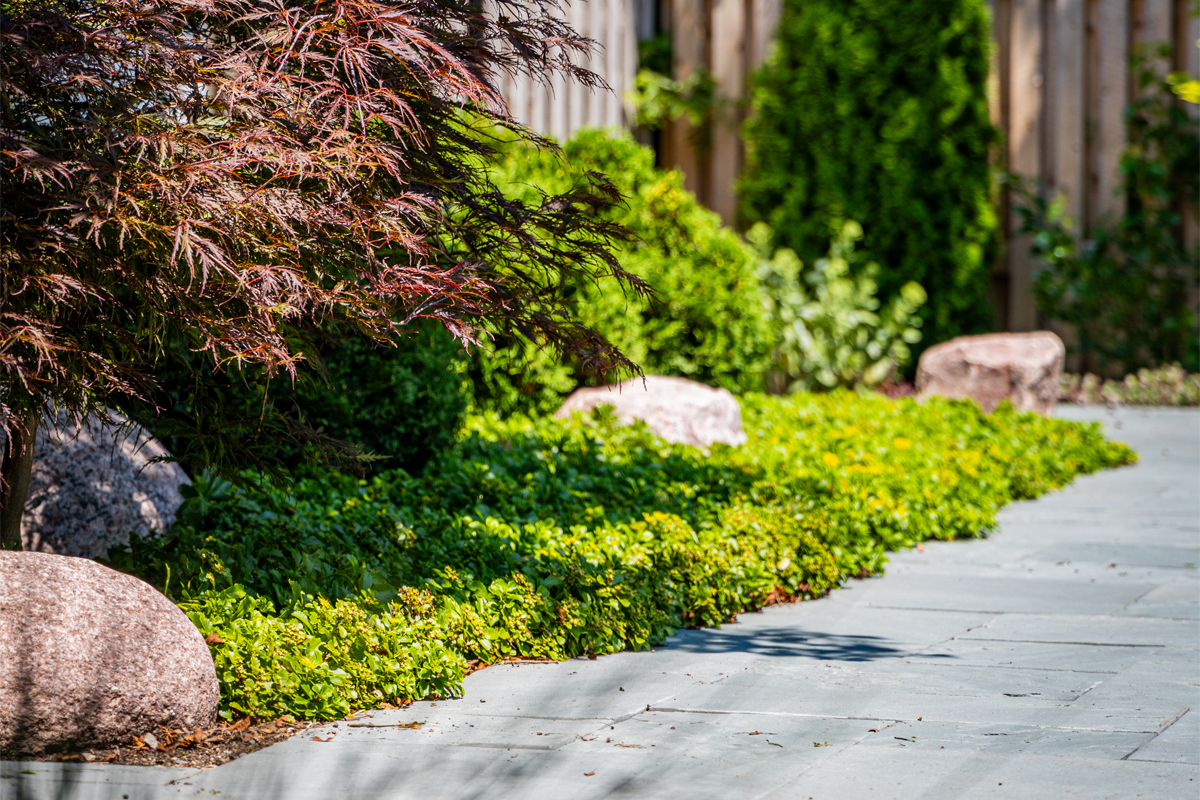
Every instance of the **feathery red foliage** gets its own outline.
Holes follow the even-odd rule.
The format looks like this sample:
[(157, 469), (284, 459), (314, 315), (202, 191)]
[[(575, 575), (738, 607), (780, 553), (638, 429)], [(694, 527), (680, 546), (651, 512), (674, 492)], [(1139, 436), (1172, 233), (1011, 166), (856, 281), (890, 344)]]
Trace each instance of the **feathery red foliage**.
[(167, 337), (180, 333), (214, 360), (294, 373), (301, 334), (332, 319), (379, 340), (392, 340), (413, 317), (435, 318), (468, 343), (483, 322), (520, 330), (600, 371), (637, 369), (599, 335), (574, 321), (558, 290), (569, 275), (613, 276), (638, 293), (648, 287), (619, 268), (609, 246), (623, 231), (596, 219), (595, 209), (620, 201), (610, 183), (598, 174), (569, 194), (528, 206), (505, 199), (486, 179), (487, 137), (479, 131), (496, 123), (532, 137), (513, 123), (496, 88), (505, 73), (560, 74), (599, 88), (599, 79), (573, 62), (591, 46), (562, 22), (555, 0), (413, 0), (396, 5), (364, 0), (6, 0), (0, 6), (0, 156), (3, 202), (0, 212), (0, 428), (18, 424), (23, 408), (61, 406), (83, 415), (108, 396), (152, 397), (151, 368)]

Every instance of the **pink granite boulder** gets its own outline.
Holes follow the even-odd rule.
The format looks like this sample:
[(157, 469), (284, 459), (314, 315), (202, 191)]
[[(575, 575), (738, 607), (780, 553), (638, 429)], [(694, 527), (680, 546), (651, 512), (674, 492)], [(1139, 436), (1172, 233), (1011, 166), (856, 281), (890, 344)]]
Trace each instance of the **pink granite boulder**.
[(629, 425), (636, 419), (643, 420), (654, 433), (667, 441), (707, 448), (716, 441), (736, 447), (746, 442), (739, 405), (729, 390), (713, 388), (690, 380), (675, 377), (647, 376), (643, 386), (643, 379), (635, 378), (613, 386), (579, 389), (572, 393), (556, 413), (555, 418), (565, 418), (575, 411), (585, 412), (604, 405), (613, 405), (617, 419)]
[(923, 353), (918, 364), (916, 387), (921, 396), (937, 395), (953, 398), (972, 398), (989, 414), (1006, 398), (1018, 409), (1050, 414), (1056, 406), (1066, 350), (1060, 338), (1052, 332), (1040, 331), (1030, 333), (1004, 333), (959, 337), (932, 347)]
[(143, 537), (165, 532), (173, 523), (182, 499), (180, 487), (191, 480), (177, 463), (152, 461), (170, 455), (161, 443), (117, 413), (110, 411), (108, 423), (91, 416), (80, 425), (63, 413), (52, 423), (45, 421), (39, 430), (26, 508), (22, 523), (22, 544), (26, 550), (103, 559), (110, 547), (128, 543), (130, 534)]
[(220, 688), (212, 658), (198, 630), (176, 605), (147, 583), (85, 559), (41, 553), (0, 551), (0, 752), (34, 754), (129, 743), (132, 736), (155, 731), (158, 726), (190, 730), (215, 724)]

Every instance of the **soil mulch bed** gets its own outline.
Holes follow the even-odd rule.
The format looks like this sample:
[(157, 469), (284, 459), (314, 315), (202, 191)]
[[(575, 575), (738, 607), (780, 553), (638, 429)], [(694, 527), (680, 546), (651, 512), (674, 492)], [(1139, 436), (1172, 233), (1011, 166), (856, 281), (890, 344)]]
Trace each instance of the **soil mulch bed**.
[[(132, 739), (128, 745), (75, 752), (38, 755), (8, 755), (3, 757), (26, 761), (99, 763), (140, 766), (161, 766), (200, 769), (216, 767), (309, 730), (369, 716), (369, 712), (359, 711), (343, 720), (311, 721), (297, 721), (287, 716), (271, 721), (260, 721), (245, 717), (234, 722), (223, 722), (209, 729), (196, 729), (190, 732), (170, 730), (162, 727), (150, 734)], [(524, 658), (508, 658), (498, 663), (556, 663), (551, 659)], [(495, 665), (474, 660), (468, 663), (468, 674)], [(384, 703), (372, 710), (395, 710), (405, 707)]]
[(200, 769), (218, 766), (255, 751), (283, 741), (292, 736), (324, 723), (300, 722), (285, 717), (274, 721), (257, 721), (247, 718), (231, 723), (223, 723), (208, 729), (197, 729), (190, 732), (169, 730), (161, 727), (155, 732), (142, 737), (134, 737), (128, 745), (63, 754), (49, 754), (37, 756), (20, 756), (21, 760), (180, 767)]

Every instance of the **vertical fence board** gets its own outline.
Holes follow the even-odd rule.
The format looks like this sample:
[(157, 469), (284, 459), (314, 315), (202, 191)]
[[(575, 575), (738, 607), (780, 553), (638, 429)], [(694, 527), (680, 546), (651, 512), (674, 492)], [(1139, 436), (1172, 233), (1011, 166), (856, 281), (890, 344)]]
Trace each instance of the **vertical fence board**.
[(1120, 194), (1119, 160), (1125, 141), (1124, 111), (1128, 103), (1129, 21), (1127, 0), (1093, 0), (1096, 43), (1089, 68), (1094, 71), (1096, 86), (1094, 96), (1096, 105), (1089, 112), (1089, 126), (1093, 145), (1091, 162), (1093, 195), (1090, 199), (1091, 225), (1116, 216), (1123, 211), (1124, 201)]
[[(673, 69), (675, 79), (684, 80), (707, 63), (708, 46), (706, 33), (704, 0), (672, 0), (672, 17)], [(668, 126), (669, 153), (667, 163), (680, 169), (684, 173), (685, 187), (696, 194), (703, 202), (706, 198), (705, 183), (700, 162), (691, 143), (693, 128), (686, 119), (678, 119)]]
[[(1191, 15), (1188, 10), (1192, 0), (1174, 0), (1172, 48), (1172, 69), (1179, 71), (1184, 71), (1193, 76), (1200, 74), (1200, 48), (1197, 43), (1200, 38), (1200, 19)], [(1200, 231), (1196, 220), (1197, 198), (1190, 198), (1185, 201), (1183, 209), (1183, 238), (1186, 245), (1193, 248), (1200, 245)], [(1186, 109), (1194, 116), (1200, 115), (1200, 106), (1193, 104), (1185, 104)]]
[[(567, 88), (568, 97), (564, 98), (567, 111), (566, 132), (568, 134), (586, 124), (586, 109), (588, 101), (588, 92), (586, 88), (571, 81)], [(591, 4), (577, 1), (567, 6), (567, 18), (574, 30), (584, 37), (593, 37), (589, 16)], [(593, 57), (583, 60), (583, 65), (596, 72), (592, 65)]]
[(716, 102), (710, 158), (710, 190), (709, 206), (719, 213), (726, 224), (733, 224), (736, 213), (735, 185), (741, 166), (741, 153), (742, 147), (740, 133), (741, 111), (739, 105), (745, 78), (745, 7), (742, 0), (713, 0), (712, 42), (711, 61), (716, 84), (715, 97)]
[(638, 45), (641, 34), (641, 24), (634, 24), (633, 17), (639, 7), (637, 0), (620, 0), (627, 11), (624, 18), (625, 22), (622, 34), (624, 46), (624, 52), (622, 60), (623, 74), (623, 85), (617, 89), (621, 114), (620, 122), (613, 123), (632, 128), (636, 123), (636, 116), (634, 108), (627, 98), (627, 94), (633, 87), (640, 61)]
[[(624, 3), (620, 0), (598, 0), (606, 5), (607, 26), (605, 32), (605, 42), (606, 74), (623, 77), (623, 64), (625, 45), (624, 37), (625, 22)], [(604, 118), (600, 124), (607, 127), (618, 126), (623, 122), (621, 95), (627, 88), (619, 82), (612, 87), (613, 91), (605, 93), (605, 101)]]
[[(1044, 83), (1043, 66), (1043, 9), (1040, 0), (1011, 0), (1009, 15), (1010, 56), (1008, 60), (1008, 161), (1010, 169), (1022, 175), (1040, 178), (1043, 174), (1042, 130), (1043, 116), (1042, 89)], [(1036, 310), (1031, 295), (1032, 279), (1035, 266), (1027, 238), (1015, 236), (1016, 216), (1010, 215), (1011, 240), (1007, 255), (1009, 284), (1008, 330), (1031, 331), (1037, 326)]]
[(1046, 83), (1053, 86), (1053, 99), (1047, 107), (1048, 138), (1052, 167), (1047, 177), (1047, 186), (1051, 193), (1065, 195), (1067, 213), (1075, 223), (1077, 234), (1081, 225), (1086, 177), (1084, 145), (1085, 129), (1084, 64), (1085, 59), (1084, 0), (1057, 0), (1054, 4), (1054, 57), (1050, 65), (1051, 80)]
[(749, 28), (748, 40), (750, 44), (749, 60), (751, 69), (757, 68), (770, 54), (782, 13), (782, 0), (752, 0), (750, 13), (751, 17), (747, 24)]

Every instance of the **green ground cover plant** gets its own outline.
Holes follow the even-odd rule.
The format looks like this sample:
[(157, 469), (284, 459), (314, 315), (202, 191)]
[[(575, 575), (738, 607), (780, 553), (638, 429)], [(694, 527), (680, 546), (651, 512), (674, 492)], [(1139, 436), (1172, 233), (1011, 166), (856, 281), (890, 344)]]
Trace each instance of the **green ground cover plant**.
[(1097, 427), (1001, 410), (986, 416), (971, 402), (894, 400), (840, 391), (822, 395), (746, 396), (741, 399), (749, 443), (737, 449), (715, 444), (711, 453), (658, 440), (643, 424), (621, 428), (606, 410), (569, 419), (471, 416), (455, 447), (435, 457), (419, 478), (397, 469), (364, 480), (317, 467), (285, 486), (251, 475), (239, 485), (217, 478), (195, 480), (169, 539), (135, 540), (129, 549), (110, 552), (110, 564), (159, 586), (180, 605), (210, 642), (222, 689), (222, 714), (336, 719), (354, 709), (459, 693), (470, 667), (514, 657), (562, 658), (653, 646), (682, 626), (714, 626), (775, 601), (818, 597), (848, 578), (882, 572), (888, 551), (925, 540), (981, 536), (992, 528), (1001, 505), (1060, 487), (1078, 474), (1130, 462), (1136, 457), (1127, 447), (1104, 440)]

